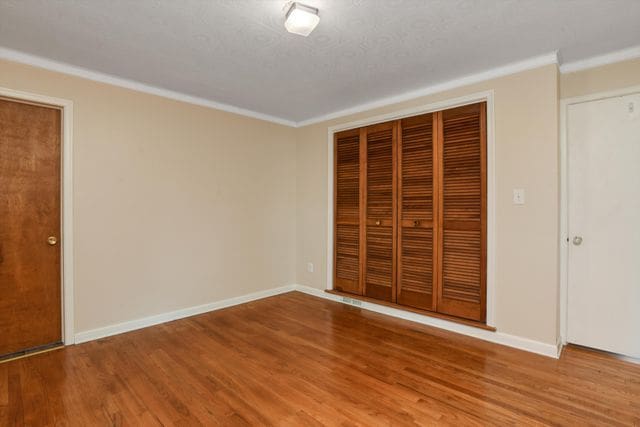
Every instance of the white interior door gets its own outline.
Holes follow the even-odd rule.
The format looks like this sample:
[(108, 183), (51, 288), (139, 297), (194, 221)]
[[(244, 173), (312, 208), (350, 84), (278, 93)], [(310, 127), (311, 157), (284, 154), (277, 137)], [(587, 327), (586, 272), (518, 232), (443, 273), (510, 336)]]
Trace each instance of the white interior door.
[(569, 230), (567, 338), (569, 342), (634, 357), (640, 357), (640, 94), (629, 95), (570, 105), (568, 109), (568, 122)]

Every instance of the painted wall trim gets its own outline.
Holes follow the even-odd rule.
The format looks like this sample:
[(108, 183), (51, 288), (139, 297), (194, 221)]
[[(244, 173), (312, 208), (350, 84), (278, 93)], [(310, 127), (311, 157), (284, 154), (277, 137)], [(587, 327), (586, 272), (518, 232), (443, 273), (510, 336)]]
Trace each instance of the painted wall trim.
[[(245, 303), (269, 297), (294, 291), (298, 291), (313, 296), (348, 305), (339, 295), (330, 294), (318, 289), (302, 285), (292, 284), (210, 303), (159, 314), (77, 333), (75, 337), (76, 344), (82, 343), (148, 327)], [(363, 301), (359, 308), (398, 318), (442, 329), (491, 342), (550, 357), (558, 358), (561, 350), (561, 344), (555, 345), (540, 342), (512, 335), (490, 331), (415, 313)]]
[[(503, 345), (534, 353), (553, 358), (558, 358), (561, 350), (560, 344), (549, 344), (513, 335), (498, 332), (494, 332), (424, 315), (363, 301), (357, 307), (378, 313), (442, 329), (491, 342), (497, 344)], [(353, 305), (344, 301), (343, 297), (325, 292), (318, 289), (302, 285), (295, 285), (295, 290), (314, 296), (349, 305)]]
[(558, 63), (558, 55), (557, 51), (504, 65), (474, 74), (411, 91), (395, 96), (388, 97), (331, 113), (298, 122), (194, 96), (95, 71), (42, 57), (25, 53), (8, 48), (0, 47), (0, 59), (11, 61), (104, 83), (183, 102), (224, 111), (292, 127), (301, 127), (320, 122), (397, 103), (440, 92), (540, 67), (546, 65)]
[(293, 291), (296, 285), (287, 285), (279, 287), (235, 297), (177, 310), (128, 321), (94, 329), (77, 333), (75, 337), (76, 344), (82, 343), (139, 329), (192, 316), (222, 309), (277, 295)]
[(0, 46), (0, 59), (16, 62), (70, 75), (102, 83), (108, 84), (191, 104), (220, 110), (244, 116), (292, 127), (296, 126), (295, 122), (281, 118), (226, 104), (170, 90), (99, 72), (57, 61), (29, 54), (6, 48)]
[(327, 217), (327, 274), (326, 289), (333, 289), (334, 203), (334, 141), (333, 134), (336, 132), (421, 114), (474, 103), (486, 101), (487, 105), (487, 291), (487, 307), (486, 321), (489, 326), (496, 326), (495, 309), (495, 296), (496, 224), (495, 219), (496, 215), (495, 140), (494, 90), (489, 90), (420, 106), (414, 107), (333, 126), (328, 128), (327, 144), (328, 150), (327, 194), (328, 198), (327, 203), (328, 208)]
[(74, 344), (74, 265), (73, 234), (73, 101), (14, 90), (8, 88), (0, 87), (0, 96), (7, 98), (60, 108), (62, 112), (62, 128), (61, 191), (62, 213), (61, 211), (62, 249), (61, 278), (62, 292), (62, 302), (61, 306), (62, 316), (62, 339), (65, 344)]
[[(390, 96), (298, 122), (191, 95), (158, 87), (69, 64), (3, 47), (0, 47), (0, 59), (20, 63), (120, 87), (192, 104), (224, 111), (291, 127), (301, 127), (402, 102), (517, 73), (551, 64), (559, 64), (558, 51), (514, 62), (477, 73), (421, 88), (398, 95)], [(568, 73), (640, 57), (640, 45), (630, 48), (560, 65), (560, 73)]]
[(563, 99), (560, 102), (560, 208), (559, 212), (560, 222), (559, 258), (560, 270), (559, 309), (559, 336), (561, 344), (566, 344), (568, 335), (568, 303), (569, 297), (568, 293), (569, 275), (569, 226), (569, 181), (568, 172), (569, 168), (568, 157), (568, 108), (572, 105), (632, 94), (640, 92), (640, 85), (631, 87)]
[(601, 55), (591, 57), (586, 59), (565, 63), (560, 66), (560, 73), (571, 73), (587, 69), (614, 63), (633, 59), (640, 58), (640, 45), (633, 47)]
[(399, 95), (387, 97), (317, 117), (298, 122), (297, 127), (305, 126), (358, 113), (371, 110), (406, 101), (450, 90), (469, 85), (541, 67), (547, 65), (558, 63), (558, 52), (555, 51), (544, 55), (538, 56), (521, 61), (511, 63), (485, 71), (448, 81), (438, 84), (403, 93)]

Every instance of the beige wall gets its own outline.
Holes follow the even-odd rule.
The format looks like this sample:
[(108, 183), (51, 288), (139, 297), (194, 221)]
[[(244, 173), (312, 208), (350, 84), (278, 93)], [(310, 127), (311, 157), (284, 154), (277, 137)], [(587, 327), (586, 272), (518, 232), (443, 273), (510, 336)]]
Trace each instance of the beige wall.
[[(557, 341), (558, 309), (558, 99), (640, 85), (640, 59), (563, 75), (552, 65), (298, 129), (291, 128), (0, 60), (0, 86), (74, 100), (75, 296), (77, 332), (297, 282), (324, 290), (326, 285), (327, 217), (327, 127), (486, 90), (495, 90), (496, 175), (496, 238), (495, 319), (499, 331), (553, 344)], [(525, 188), (527, 204), (519, 207), (511, 204), (511, 190), (517, 187)], [(306, 272), (307, 261), (315, 264), (314, 273)]]
[(568, 98), (621, 89), (640, 85), (640, 59), (636, 59), (602, 66), (572, 73), (562, 74), (560, 81), (561, 85), (560, 92), (562, 98)]
[[(0, 60), (0, 86), (74, 101), (75, 300), (77, 332), (297, 282), (323, 290), (327, 285), (327, 127), (488, 90), (495, 91), (496, 192), (495, 319), (499, 331), (555, 345), (558, 331), (558, 99), (640, 85), (640, 59), (562, 75), (552, 65), (309, 126), (295, 129)], [(521, 206), (511, 204), (512, 188), (525, 188), (527, 205)], [(306, 272), (307, 262), (315, 263), (315, 272)]]
[(201, 304), (295, 282), (296, 160), (295, 129), (228, 113), (183, 103), (0, 60), (0, 86), (74, 101), (75, 333), (116, 323)]
[[(326, 288), (327, 213), (327, 128), (334, 125), (487, 90), (495, 90), (496, 201), (496, 242), (495, 315), (498, 331), (556, 345), (558, 325), (558, 208), (559, 204), (558, 145), (558, 72), (555, 64), (544, 67), (354, 115), (301, 128), (297, 136), (297, 282), (321, 289)], [(526, 192), (526, 206), (512, 205), (512, 188), (524, 188)], [(306, 262), (313, 262), (317, 267), (313, 274), (306, 271)]]

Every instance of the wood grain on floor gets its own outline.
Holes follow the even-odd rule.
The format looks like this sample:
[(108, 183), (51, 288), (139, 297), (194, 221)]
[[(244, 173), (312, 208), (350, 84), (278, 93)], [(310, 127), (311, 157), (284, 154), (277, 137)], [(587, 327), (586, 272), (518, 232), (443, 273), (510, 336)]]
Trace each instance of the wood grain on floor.
[(640, 425), (640, 366), (587, 350), (568, 346), (559, 361), (294, 292), (266, 299), (14, 361), (0, 364), (0, 425), (277, 425), (281, 426), (322, 425), (582, 425)]

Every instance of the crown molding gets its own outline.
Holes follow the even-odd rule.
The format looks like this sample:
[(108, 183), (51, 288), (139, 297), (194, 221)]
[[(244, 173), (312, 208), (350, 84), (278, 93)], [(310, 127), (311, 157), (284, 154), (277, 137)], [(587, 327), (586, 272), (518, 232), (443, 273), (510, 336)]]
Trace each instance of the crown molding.
[(586, 59), (564, 63), (560, 67), (560, 73), (571, 73), (587, 69), (614, 63), (633, 59), (640, 58), (640, 45), (633, 47), (608, 53), (603, 55), (594, 56)]
[(0, 47), (0, 59), (11, 61), (95, 81), (191, 104), (223, 111), (261, 120), (295, 128), (302, 127), (407, 101), (477, 83), (553, 64), (559, 64), (560, 73), (569, 73), (631, 59), (640, 58), (640, 45), (637, 46), (577, 61), (560, 64), (559, 52), (557, 51), (515, 62), (459, 78), (396, 95), (379, 99), (327, 114), (310, 118), (298, 122), (187, 94), (158, 87), (57, 61), (7, 48)]
[(206, 107), (291, 127), (296, 127), (297, 122), (218, 102), (170, 90), (99, 72), (38, 56), (33, 55), (2, 47), (0, 47), (0, 59), (6, 60), (79, 77), (98, 82), (112, 85), (158, 96), (195, 105)]
[(296, 127), (301, 127), (358, 113), (371, 110), (433, 94), (485, 81), (552, 64), (558, 64), (558, 52), (555, 51), (550, 53), (534, 57), (521, 61), (511, 63), (485, 71), (455, 79), (434, 85), (425, 87), (398, 95), (379, 99), (335, 112), (298, 122)]
[(226, 104), (122, 78), (38, 56), (33, 55), (0, 46), (0, 58), (11, 61), (104, 83), (183, 102), (215, 109), (292, 127), (301, 127), (393, 104), (479, 82), (520, 72), (546, 65), (558, 63), (558, 51), (516, 62), (460, 78), (408, 92), (395, 96), (383, 98), (329, 114), (312, 118), (298, 122), (257, 112)]

